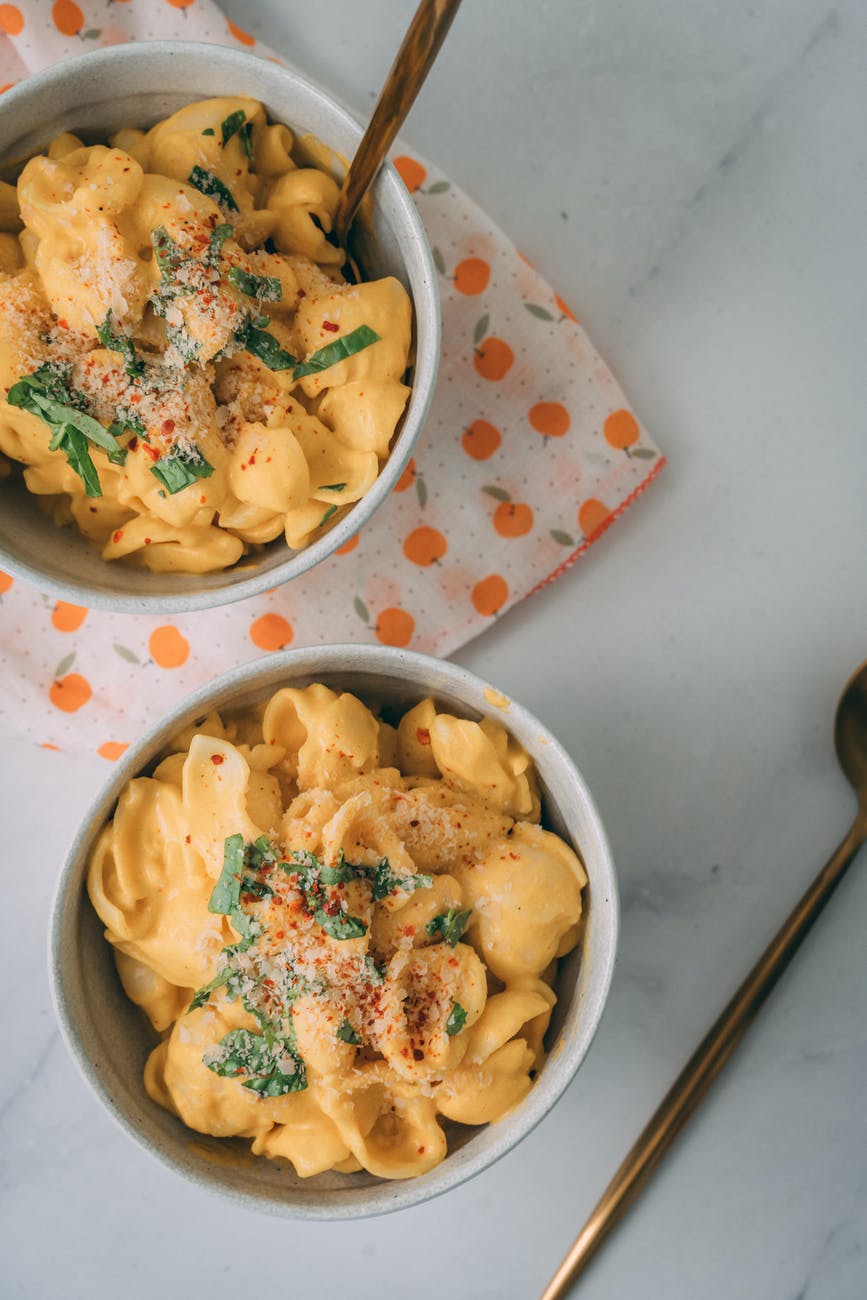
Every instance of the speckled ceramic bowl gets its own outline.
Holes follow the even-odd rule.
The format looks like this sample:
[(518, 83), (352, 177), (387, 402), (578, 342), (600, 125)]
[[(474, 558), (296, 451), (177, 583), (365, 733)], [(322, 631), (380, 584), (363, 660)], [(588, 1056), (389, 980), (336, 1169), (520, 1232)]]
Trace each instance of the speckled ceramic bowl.
[[(292, 552), (281, 538), (225, 572), (202, 575), (158, 574), (102, 560), (97, 550), (70, 528), (53, 528), (17, 476), (0, 484), (0, 567), (76, 604), (127, 612), (178, 613), (224, 604), (277, 587), (313, 567), (349, 539), (385, 500), (406, 465), (431, 403), (439, 359), (440, 327), (437, 278), (425, 233), (413, 203), (393, 167), (385, 166), (371, 191), (370, 232), (359, 236), (356, 252), (369, 277), (394, 275), (407, 287), (414, 305), (414, 366), (411, 397), (389, 461), (371, 489), (329, 533), (303, 551)], [(247, 95), (262, 101), (272, 120), (286, 123), (299, 134), (311, 134), (344, 158), (352, 158), (362, 131), (343, 107), (293, 72), (251, 55), (218, 46), (187, 42), (125, 44), (83, 55), (36, 73), (0, 99), (0, 175), (14, 175), (15, 165), (64, 129), (96, 142), (123, 126), (147, 127), (195, 99), (224, 95)]]
[[(76, 1062), (115, 1120), (151, 1154), (202, 1187), (222, 1193), (244, 1207), (291, 1217), (325, 1220), (381, 1214), (416, 1204), (449, 1190), (488, 1167), (526, 1136), (558, 1100), (584, 1059), (602, 1015), (613, 971), (618, 928), (617, 882), (603, 826), (586, 785), (566, 752), (546, 729), (521, 706), (496, 695), (484, 682), (457, 666), (409, 652), (379, 647), (338, 646), (284, 652), (233, 671), (180, 706), (125, 756), (82, 823), (61, 876), (53, 914), (50, 957), (52, 987), (61, 1028)], [(578, 848), (590, 879), (585, 895), (586, 921), (579, 947), (562, 962), (557, 987), (559, 998), (547, 1039), (549, 1059), (528, 1096), (499, 1123), (479, 1128), (456, 1127), (450, 1131), (450, 1153), (440, 1166), (414, 1180), (384, 1181), (366, 1173), (327, 1173), (306, 1180), (249, 1152), (249, 1142), (202, 1137), (149, 1099), (143, 1084), (143, 1067), (156, 1038), (141, 1012), (126, 998), (116, 974), (112, 951), (84, 889), (86, 865), (93, 845), (126, 783), (151, 765), (171, 736), (213, 708), (246, 706), (285, 686), (321, 682), (356, 694), (370, 705), (401, 713), (428, 695), (459, 714), (476, 719), (486, 712), (504, 723), (531, 755), (539, 775), (545, 823)]]

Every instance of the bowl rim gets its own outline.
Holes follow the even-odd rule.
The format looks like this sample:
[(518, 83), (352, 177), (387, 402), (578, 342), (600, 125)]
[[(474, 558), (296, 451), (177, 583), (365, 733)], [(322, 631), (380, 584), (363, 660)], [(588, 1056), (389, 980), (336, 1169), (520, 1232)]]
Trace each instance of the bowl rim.
[(62, 1038), (79, 1071), (116, 1124), (153, 1159), (185, 1179), (244, 1208), (291, 1219), (325, 1221), (372, 1217), (420, 1204), (453, 1189), (495, 1164), (534, 1130), (560, 1099), (585, 1059), (600, 1024), (611, 988), (619, 939), (619, 893), (612, 855), (600, 814), (581, 773), (561, 743), (532, 713), (510, 698), (503, 722), (510, 729), (512, 720), (531, 730), (539, 746), (566, 768), (575, 799), (593, 832), (595, 869), (596, 924), (603, 928), (602, 949), (592, 966), (592, 996), (582, 999), (581, 1029), (572, 1042), (551, 1051), (532, 1088), (519, 1106), (494, 1124), (479, 1126), (479, 1131), (494, 1131), (501, 1136), (493, 1151), (482, 1151), (449, 1165), (465, 1148), (457, 1150), (426, 1174), (358, 1188), (358, 1193), (320, 1191), (313, 1203), (281, 1199), (264, 1189), (261, 1194), (223, 1185), (205, 1172), (187, 1166), (147, 1137), (111, 1094), (110, 1088), (78, 1039), (76, 1019), (63, 986), (63, 939), (75, 907), (91, 905), (85, 891), (86, 856), (127, 782), (148, 764), (171, 735), (213, 705), (214, 699), (229, 688), (238, 694), (267, 689), (272, 678), (290, 670), (294, 677), (320, 672), (386, 673), (424, 689), (432, 670), (471, 709), (479, 707), (466, 697), (489, 701), (496, 689), (464, 667), (415, 652), (382, 646), (339, 644), (281, 651), (229, 671), (185, 699), (161, 719), (122, 757), (91, 803), (74, 836), (57, 881), (52, 904), (48, 940), (49, 987)]
[[(370, 489), (331, 530), (320, 539), (268, 569), (222, 586), (196, 592), (158, 595), (105, 593), (77, 579), (75, 575), (62, 579), (52, 576), (30, 557), (20, 557), (0, 543), (0, 566), (13, 576), (59, 598), (74, 599), (90, 608), (122, 613), (179, 614), (229, 605), (288, 583), (323, 562), (366, 525), (387, 498), (406, 467), (428, 417), (437, 384), (441, 354), (441, 312), (438, 275), (426, 231), (415, 204), (393, 164), (386, 159), (374, 184), (387, 192), (415, 248), (419, 275), (426, 288), (425, 295), (411, 295), (417, 337), (424, 331), (431, 372), (427, 388), (419, 393), (413, 426), (403, 425), (392, 453)], [(114, 74), (117, 64), (143, 64), (157, 53), (173, 57), (189, 55), (214, 62), (215, 73), (227, 63), (260, 77), (267, 75), (284, 78), (318, 100), (359, 142), (364, 128), (354, 112), (322, 86), (302, 75), (292, 65), (276, 64), (252, 53), (206, 41), (135, 41), (74, 55), (33, 73), (7, 91), (0, 101), (0, 115), (16, 114), (19, 104), (48, 93), (83, 68), (92, 69), (94, 77)], [(237, 564), (223, 573), (244, 573)], [(410, 403), (418, 391), (413, 382)]]

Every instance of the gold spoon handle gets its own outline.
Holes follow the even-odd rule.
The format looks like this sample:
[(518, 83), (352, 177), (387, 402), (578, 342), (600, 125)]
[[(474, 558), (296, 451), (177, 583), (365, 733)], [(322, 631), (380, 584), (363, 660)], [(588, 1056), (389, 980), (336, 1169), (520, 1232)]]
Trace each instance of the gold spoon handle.
[(541, 1300), (561, 1300), (608, 1235), (638, 1195), (736, 1047), (827, 902), (867, 835), (867, 820), (861, 812), (854, 825), (790, 914), (688, 1061), (619, 1168), (542, 1295)]
[(461, 0), (421, 0), (382, 88), (371, 118), (343, 184), (335, 216), (335, 230), (338, 243), (343, 246), (359, 204), (378, 171), (429, 72), (457, 12)]

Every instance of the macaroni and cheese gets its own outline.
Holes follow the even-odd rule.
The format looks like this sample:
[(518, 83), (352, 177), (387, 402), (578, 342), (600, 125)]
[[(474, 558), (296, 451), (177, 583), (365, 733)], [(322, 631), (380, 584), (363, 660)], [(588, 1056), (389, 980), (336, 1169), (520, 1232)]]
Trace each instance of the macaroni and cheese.
[(297, 550), (315, 540), (371, 488), (385, 462), (409, 394), (405, 383), (411, 336), (411, 304), (404, 288), (394, 277), (348, 285), (340, 274), (345, 254), (329, 240), (339, 187), (282, 125), (268, 123), (262, 105), (250, 98), (222, 98), (193, 103), (147, 131), (122, 129), (105, 145), (88, 146), (64, 133), (24, 166), (16, 188), (0, 182), (0, 406), (0, 468), (20, 461), (27, 489), (45, 500), (56, 523), (73, 523), (110, 560), (124, 559), (156, 571), (207, 572), (231, 566), (251, 549), (282, 535)]
[(557, 961), (577, 944), (586, 876), (574, 849), (540, 825), (540, 802), (530, 758), (500, 724), (456, 718), (424, 699), (391, 727), (352, 695), (319, 684), (278, 690), (264, 705), (225, 721), (215, 713), (177, 737), (151, 775), (130, 780), (92, 852), (88, 892), (113, 944), (122, 985), (162, 1037), (144, 1068), (149, 1096), (201, 1134), (251, 1139), (254, 1153), (290, 1162), (300, 1176), (363, 1170), (384, 1178), (409, 1178), (430, 1170), (448, 1154), (444, 1121), (477, 1126), (500, 1119), (526, 1095), (544, 1060), (543, 1038), (554, 1006)]

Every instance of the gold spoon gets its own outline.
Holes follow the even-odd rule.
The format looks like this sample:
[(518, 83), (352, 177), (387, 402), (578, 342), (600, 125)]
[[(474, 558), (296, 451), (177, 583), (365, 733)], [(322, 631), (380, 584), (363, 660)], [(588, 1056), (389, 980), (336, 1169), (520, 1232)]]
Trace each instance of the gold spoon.
[(367, 127), (342, 185), (334, 220), (334, 233), (338, 246), (345, 248), (350, 227), (359, 205), (377, 173), (431, 68), (459, 7), (460, 0), (421, 0), (385, 81)]
[(867, 661), (848, 682), (839, 702), (835, 722), (835, 747), (838, 761), (858, 800), (858, 811), (850, 830), (786, 920), (690, 1058), (617, 1171), (540, 1300), (562, 1300), (616, 1223), (623, 1217), (743, 1037), (748, 1028), (832, 894), (867, 835)]

